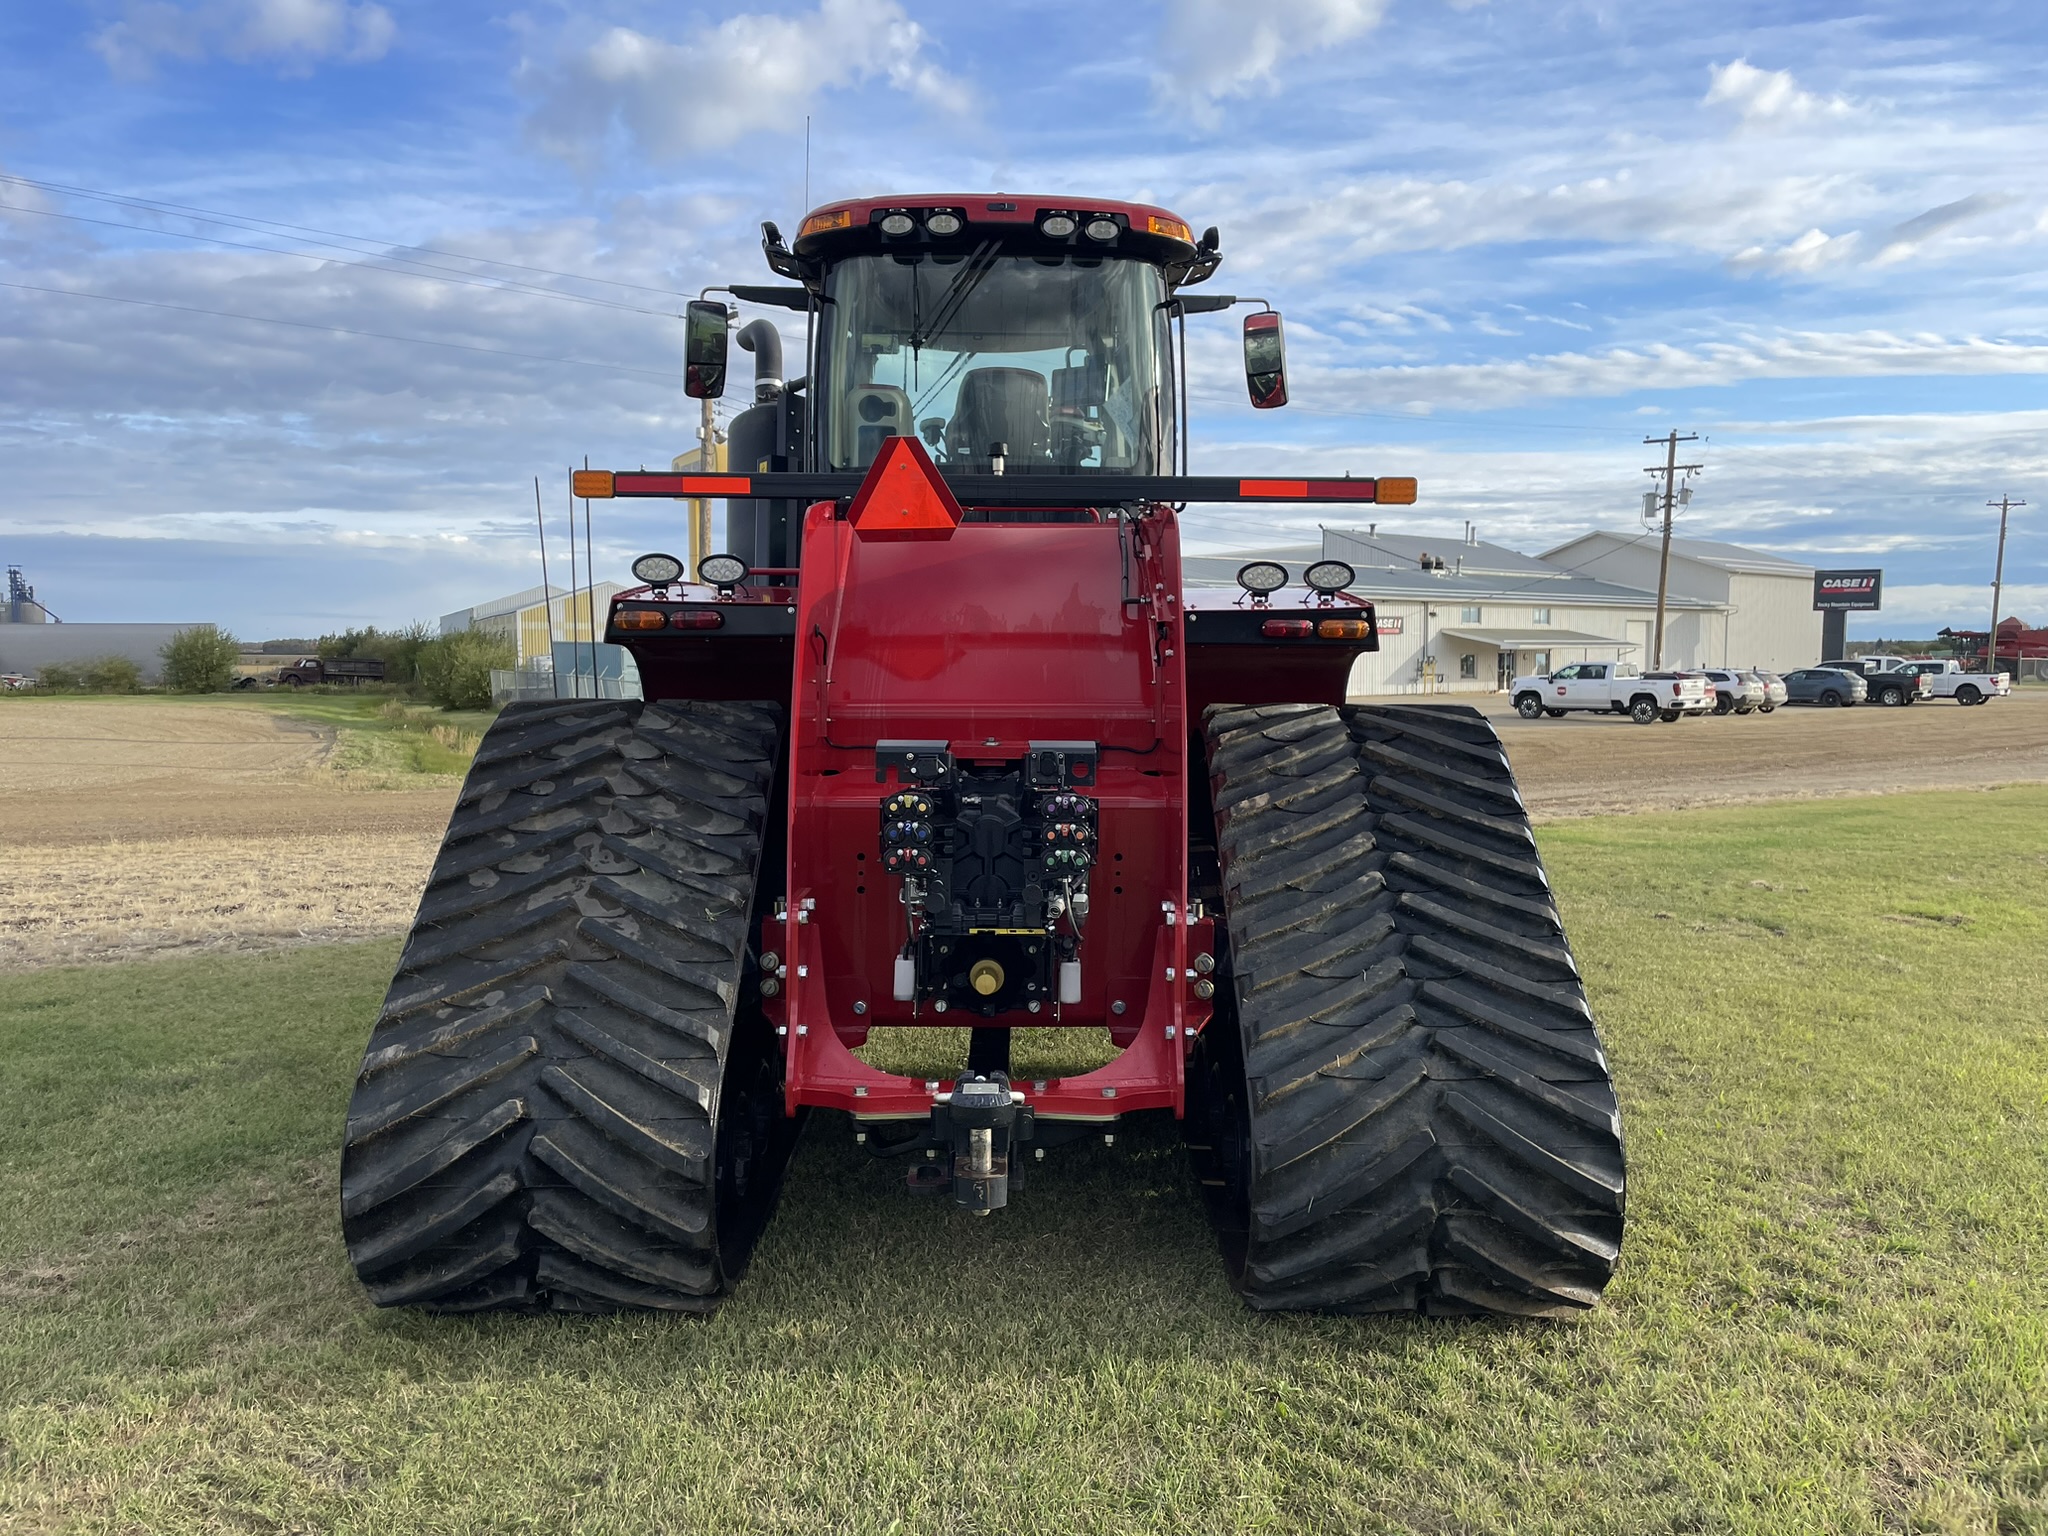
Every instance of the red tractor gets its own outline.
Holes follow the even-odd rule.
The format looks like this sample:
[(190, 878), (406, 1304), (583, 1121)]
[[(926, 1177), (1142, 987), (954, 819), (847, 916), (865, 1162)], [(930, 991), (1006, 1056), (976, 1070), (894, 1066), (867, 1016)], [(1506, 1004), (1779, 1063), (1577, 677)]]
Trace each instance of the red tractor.
[[(1376, 646), (1374, 615), (1343, 563), (1245, 566), (1236, 593), (1183, 587), (1177, 507), (1188, 502), (1410, 504), (1413, 480), (1186, 475), (1185, 317), (1248, 302), (1194, 291), (1220, 263), (1219, 240), (1150, 205), (995, 195), (838, 202), (805, 217), (793, 246), (764, 225), (766, 259), (786, 285), (722, 290), (807, 316), (804, 376), (785, 380), (778, 331), (758, 320), (737, 332), (755, 362), (755, 403), (730, 424), (730, 474), (579, 473), (579, 496), (727, 497), (727, 550), (698, 564), (649, 554), (611, 606), (606, 637), (636, 657), (646, 701), (513, 704), (478, 751), (370, 1043), (350, 1106), (341, 1195), (350, 1258), (380, 1305), (709, 1312), (740, 1282), (807, 1111), (827, 1109), (976, 1215), (1005, 1206), (1036, 1159), (1138, 1113), (1179, 1118), (1233, 1284), (1258, 1309), (1552, 1315), (1595, 1304), (1622, 1240), (1624, 1161), (1610, 1073), (1507, 760), (1489, 724), (1464, 707), (1348, 707), (1352, 662)], [(893, 1075), (862, 1058), (872, 1030), (965, 1025), (957, 1067), (939, 1077)], [(1108, 1064), (1055, 1077), (1010, 1070), (1017, 1030), (1106, 1031)], [(728, 306), (700, 301), (688, 316), (687, 392), (702, 399), (724, 388)], [(1244, 322), (1249, 391), (1259, 407), (1287, 399), (1279, 316), (1262, 304)]]

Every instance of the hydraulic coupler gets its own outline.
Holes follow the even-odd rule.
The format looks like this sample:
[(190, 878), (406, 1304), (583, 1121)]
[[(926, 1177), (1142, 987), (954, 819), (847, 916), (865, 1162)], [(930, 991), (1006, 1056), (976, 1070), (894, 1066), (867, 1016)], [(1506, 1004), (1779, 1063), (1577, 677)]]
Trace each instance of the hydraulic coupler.
[(931, 1110), (931, 1133), (934, 1146), (950, 1154), (952, 1193), (957, 1204), (982, 1217), (1006, 1205), (1012, 1179), (1011, 1160), (1031, 1138), (1034, 1118), (1021, 1093), (1012, 1092), (1006, 1075), (998, 1071), (983, 1077), (971, 1073), (961, 1077)]

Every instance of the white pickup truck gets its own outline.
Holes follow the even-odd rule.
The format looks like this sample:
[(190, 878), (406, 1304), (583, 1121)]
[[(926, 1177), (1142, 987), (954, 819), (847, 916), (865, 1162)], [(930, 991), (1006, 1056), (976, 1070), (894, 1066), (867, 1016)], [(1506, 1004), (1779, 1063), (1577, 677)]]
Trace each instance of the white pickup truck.
[(1919, 673), (1929, 680), (1933, 697), (1954, 699), (1962, 705), (1983, 704), (1993, 697), (2008, 696), (2011, 691), (2010, 674), (2002, 672), (1990, 674), (1967, 672), (1958, 661), (1951, 660), (1914, 660), (1903, 663), (1906, 669)]
[(1715, 696), (1708, 682), (1698, 673), (1645, 676), (1637, 666), (1628, 663), (1584, 662), (1566, 665), (1548, 674), (1515, 678), (1510, 693), (1523, 718), (1559, 717), (1574, 709), (1627, 714), (1639, 725), (1676, 719), (1684, 714), (1711, 712)]

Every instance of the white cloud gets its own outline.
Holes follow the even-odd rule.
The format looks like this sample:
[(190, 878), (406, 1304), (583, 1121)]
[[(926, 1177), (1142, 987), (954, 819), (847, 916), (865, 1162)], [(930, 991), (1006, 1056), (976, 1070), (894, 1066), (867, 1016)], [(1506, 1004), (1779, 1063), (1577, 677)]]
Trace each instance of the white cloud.
[(1384, 16), (1388, 0), (1265, 0), (1253, 7), (1236, 0), (1171, 0), (1162, 45), (1168, 64), (1169, 89), (1193, 93), (1201, 102), (1280, 88), (1279, 68), (1287, 59), (1350, 41), (1372, 30)]
[(1862, 261), (1881, 267), (1909, 260), (1960, 224), (2011, 205), (2018, 199), (2003, 193), (1978, 193), (1943, 204), (1897, 225), (1870, 241), (1858, 230), (1834, 237), (1815, 227), (1782, 247), (1749, 246), (1728, 259), (1734, 271), (1811, 275), (1833, 266)]
[(1732, 105), (1746, 125), (1802, 123), (1816, 118), (1846, 116), (1851, 110), (1850, 104), (1839, 96), (1823, 98), (1800, 88), (1789, 70), (1766, 71), (1753, 66), (1745, 59), (1710, 67), (1711, 85), (1702, 102), (1708, 105)]
[(294, 72), (323, 59), (362, 63), (383, 57), (395, 37), (396, 27), (390, 12), (372, 0), (204, 0), (188, 8), (161, 0), (127, 0), (122, 17), (94, 34), (90, 42), (114, 73), (125, 78), (145, 77), (162, 57), (194, 62), (216, 53), (241, 62), (275, 60)]
[(524, 73), (541, 98), (528, 126), (544, 149), (575, 162), (588, 162), (616, 121), (651, 159), (668, 159), (732, 144), (752, 131), (787, 129), (820, 91), (882, 76), (894, 88), (950, 113), (966, 112), (970, 100), (963, 86), (927, 58), (928, 34), (893, 0), (822, 0), (816, 12), (794, 16), (743, 13), (682, 41), (671, 41), (614, 26), (555, 67), (529, 62)]

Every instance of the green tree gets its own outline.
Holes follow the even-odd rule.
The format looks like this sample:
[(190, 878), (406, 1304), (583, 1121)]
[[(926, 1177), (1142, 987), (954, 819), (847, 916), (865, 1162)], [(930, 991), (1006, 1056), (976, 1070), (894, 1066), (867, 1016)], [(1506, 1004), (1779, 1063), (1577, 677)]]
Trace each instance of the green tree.
[(50, 663), (39, 670), (37, 685), (39, 691), (51, 693), (136, 693), (141, 687), (140, 669), (133, 661), (121, 656), (103, 656), (74, 663)]
[(418, 652), (419, 679), (430, 700), (447, 709), (488, 709), (492, 701), (490, 672), (494, 669), (513, 669), (517, 659), (511, 640), (474, 628), (423, 641)]
[(180, 693), (208, 693), (226, 691), (232, 684), (240, 651), (239, 644), (231, 634), (212, 625), (200, 625), (180, 632), (161, 649), (164, 683), (170, 691)]

